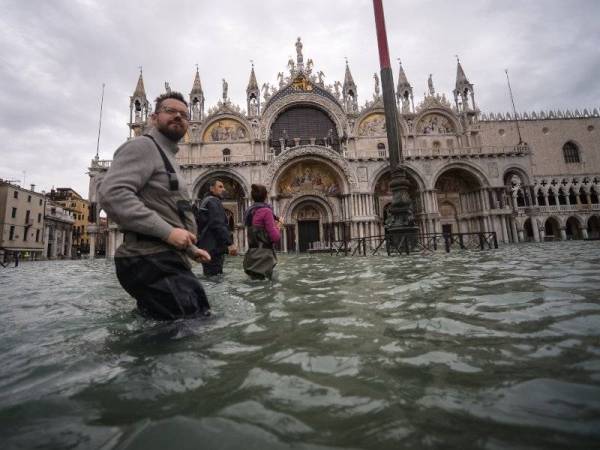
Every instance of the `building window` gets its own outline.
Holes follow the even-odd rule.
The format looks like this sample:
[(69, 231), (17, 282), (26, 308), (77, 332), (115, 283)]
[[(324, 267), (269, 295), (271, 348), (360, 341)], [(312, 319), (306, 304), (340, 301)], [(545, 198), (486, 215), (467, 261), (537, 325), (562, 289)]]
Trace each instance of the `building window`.
[(38, 213), (38, 215), (37, 222), (40, 223), (41, 223), (41, 213)]
[(228, 162), (231, 161), (231, 150), (227, 148), (224, 148), (222, 152), (223, 156), (223, 160), (224, 162)]
[(42, 199), (39, 199), (39, 204), (41, 207), (42, 203)]
[(18, 198), (18, 191), (14, 191), (13, 197), (16, 199)]
[(31, 195), (28, 195), (28, 197), (27, 201), (30, 203), (31, 203), (31, 199), (32, 199)]
[(13, 240), (14, 238), (14, 236), (15, 226), (10, 226), (9, 235), (9, 240)]
[(16, 218), (17, 208), (13, 207), (12, 209), (11, 216), (12, 218)]
[(28, 228), (24, 228), (23, 233), (23, 241), (27, 241), (28, 235)]
[(40, 232), (39, 228), (37, 231), (36, 229), (36, 242), (39, 242)]
[(28, 210), (26, 211), (25, 224), (29, 224), (28, 223), (30, 219), (30, 210)]
[(563, 151), (564, 159), (566, 163), (579, 163), (580, 161), (579, 149), (575, 144), (571, 142), (567, 142), (563, 147)]

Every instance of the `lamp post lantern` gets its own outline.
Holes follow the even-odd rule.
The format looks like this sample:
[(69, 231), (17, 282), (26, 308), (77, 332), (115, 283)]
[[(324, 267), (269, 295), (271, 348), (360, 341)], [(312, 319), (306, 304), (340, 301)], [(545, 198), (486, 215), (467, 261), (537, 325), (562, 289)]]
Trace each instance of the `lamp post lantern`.
[(395, 99), (392, 69), (390, 63), (382, 0), (373, 0), (379, 55), (381, 79), (385, 114), (391, 177), (390, 188), (392, 192), (392, 202), (385, 223), (386, 245), (388, 254), (405, 251), (407, 254), (416, 245), (418, 230), (416, 226), (409, 191), (410, 184), (407, 178), (406, 169), (402, 152), (402, 145), (399, 137), (398, 114)]

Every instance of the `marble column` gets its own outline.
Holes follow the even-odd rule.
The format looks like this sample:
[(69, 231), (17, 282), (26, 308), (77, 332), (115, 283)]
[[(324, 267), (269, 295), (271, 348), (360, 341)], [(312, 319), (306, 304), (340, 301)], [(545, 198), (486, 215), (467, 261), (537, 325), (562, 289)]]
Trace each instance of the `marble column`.
[(511, 218), (509, 218), (512, 234), (512, 238), (514, 243), (518, 243), (519, 241), (519, 237), (515, 221)]
[(560, 228), (560, 236), (563, 241), (567, 240), (567, 237), (565, 228)]
[(503, 242), (505, 243), (509, 243), (507, 226), (506, 225), (506, 218), (504, 215), (500, 215), (502, 216), (499, 216), (501, 224), (502, 230), (502, 234)]
[(540, 235), (538, 227), (536, 218), (532, 217), (530, 218), (535, 242), (540, 242)]

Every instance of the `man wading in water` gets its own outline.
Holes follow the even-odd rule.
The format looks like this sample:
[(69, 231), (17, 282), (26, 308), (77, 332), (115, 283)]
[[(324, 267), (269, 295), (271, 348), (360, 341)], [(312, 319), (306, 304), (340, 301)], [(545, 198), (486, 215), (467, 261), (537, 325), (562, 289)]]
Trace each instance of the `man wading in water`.
[(152, 129), (147, 134), (124, 143), (116, 152), (110, 168), (102, 181), (98, 192), (100, 205), (105, 209), (109, 217), (119, 225), (124, 234), (124, 241), (115, 254), (115, 263), (118, 280), (124, 289), (137, 300), (137, 306), (142, 313), (156, 319), (163, 320), (210, 315), (210, 307), (202, 286), (191, 270), (190, 258), (202, 262), (210, 262), (210, 255), (205, 251), (195, 247), (197, 229), (189, 195), (175, 159), (178, 148), (177, 144), (187, 131), (189, 123), (189, 114), (187, 104), (182, 95), (176, 91), (158, 96), (155, 111), (151, 116)]

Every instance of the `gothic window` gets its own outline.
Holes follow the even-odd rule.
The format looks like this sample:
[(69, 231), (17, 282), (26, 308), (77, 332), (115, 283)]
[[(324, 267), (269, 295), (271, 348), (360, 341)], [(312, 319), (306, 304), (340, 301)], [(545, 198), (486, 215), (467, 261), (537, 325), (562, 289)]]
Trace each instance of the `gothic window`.
[(580, 159), (579, 148), (572, 142), (566, 142), (563, 147), (563, 151), (564, 159), (566, 163), (579, 163)]
[(223, 161), (226, 162), (230, 162), (231, 160), (231, 151), (229, 148), (225, 148), (222, 152), (223, 156)]
[(385, 157), (385, 148), (386, 150), (385, 144), (380, 142), (380, 143), (377, 144), (378, 153), (380, 157)]

